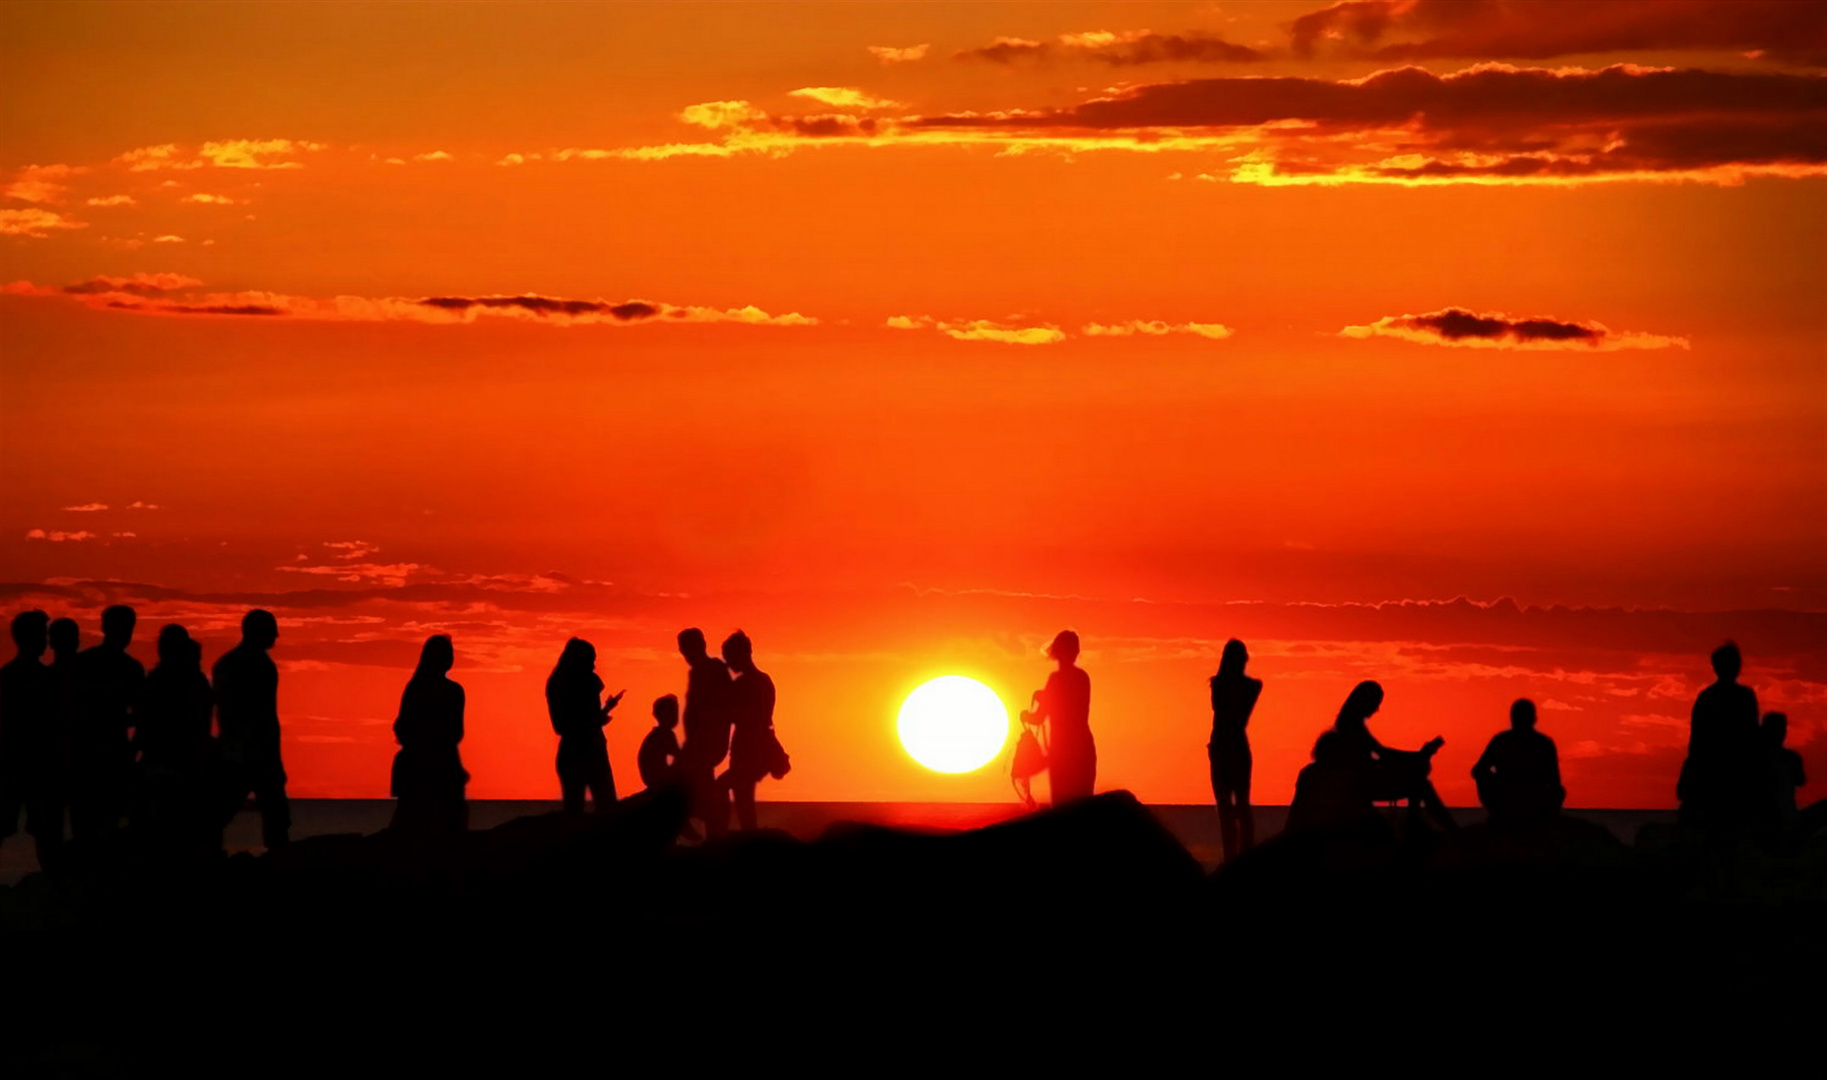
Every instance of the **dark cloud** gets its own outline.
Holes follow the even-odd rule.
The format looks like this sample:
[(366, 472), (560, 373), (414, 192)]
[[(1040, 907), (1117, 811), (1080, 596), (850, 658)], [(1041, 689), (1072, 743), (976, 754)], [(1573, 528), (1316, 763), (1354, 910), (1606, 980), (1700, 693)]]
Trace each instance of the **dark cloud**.
[(188, 290), (202, 284), (198, 279), (171, 273), (147, 274), (141, 273), (126, 277), (102, 275), (85, 281), (62, 286), (61, 292), (68, 295), (98, 295), (110, 293), (125, 293), (144, 296), (153, 296)]
[(1686, 348), (1686, 339), (1641, 333), (1615, 333), (1601, 324), (1542, 317), (1519, 317), (1451, 308), (1426, 314), (1383, 317), (1370, 325), (1347, 327), (1343, 336), (1358, 338), (1389, 337), (1430, 344), (1477, 344), (1503, 347), (1536, 348), (1580, 347), (1609, 350), (1631, 348)]
[(656, 305), (641, 301), (629, 301), (617, 304), (601, 301), (572, 300), (528, 294), (519, 296), (459, 297), (431, 297), (417, 301), (422, 306), (451, 311), (462, 311), (474, 308), (491, 309), (519, 309), (539, 316), (560, 315), (570, 317), (605, 314), (620, 321), (644, 319), (659, 314), (660, 310)]
[(1615, 175), (1683, 173), (1733, 183), (1747, 170), (1800, 177), (1827, 170), (1827, 77), (1775, 72), (1722, 72), (1615, 65), (1601, 70), (1517, 68), (1493, 64), (1442, 75), (1417, 67), (1391, 68), (1354, 81), (1301, 77), (1221, 77), (1148, 84), (1065, 108), (916, 117), (902, 121), (908, 129), (1006, 132), (1012, 138), (1069, 140), (1117, 135), (1156, 142), (1205, 136), (1252, 136), (1262, 147), (1248, 179), (1331, 178), (1409, 182), (1469, 180), (1575, 180)]
[(1099, 129), (1252, 127), (1276, 122), (1303, 121), (1336, 131), (1397, 127), (1413, 123), (1423, 130), (1489, 129), (1530, 131), (1552, 125), (1686, 116), (1827, 114), (1827, 77), (1773, 73), (1735, 73), (1614, 66), (1597, 71), (1533, 69), (1485, 66), (1440, 76), (1416, 66), (1381, 71), (1361, 80), (1332, 80), (1304, 77), (1223, 77), (1151, 84), (1068, 108), (1020, 113), (958, 114), (912, 119), (910, 125), (933, 127), (1057, 127)]
[(1348, 0), (1297, 18), (1289, 28), (1295, 54), (1306, 56), (1319, 51), (1339, 51), (1351, 56), (1400, 61), (1436, 59), (1542, 59), (1570, 55), (1652, 50), (1714, 50), (1763, 51), (1776, 58), (1818, 63), (1827, 53), (1827, 4), (1812, 0), (1430, 0)]
[(1406, 318), (1403, 323), (1411, 328), (1432, 331), (1449, 340), (1457, 340), (1470, 337), (1493, 339), (1509, 337), (1519, 340), (1597, 340), (1603, 337), (1603, 331), (1575, 323), (1560, 322), (1547, 319), (1525, 319), (1512, 321), (1501, 317), (1480, 316), (1461, 309), (1449, 309), (1443, 312)]
[(282, 308), (264, 304), (191, 304), (169, 303), (141, 303), (116, 300), (108, 302), (107, 307), (140, 312), (153, 312), (169, 314), (189, 314), (243, 316), (282, 316), (288, 313)]
[(1207, 34), (1164, 34), (1144, 32), (1119, 34), (1095, 33), (1063, 35), (1057, 42), (1043, 42), (1001, 37), (990, 45), (955, 53), (954, 59), (1006, 64), (1084, 59), (1116, 66), (1135, 66), (1157, 63), (1250, 63), (1269, 59), (1269, 54)]

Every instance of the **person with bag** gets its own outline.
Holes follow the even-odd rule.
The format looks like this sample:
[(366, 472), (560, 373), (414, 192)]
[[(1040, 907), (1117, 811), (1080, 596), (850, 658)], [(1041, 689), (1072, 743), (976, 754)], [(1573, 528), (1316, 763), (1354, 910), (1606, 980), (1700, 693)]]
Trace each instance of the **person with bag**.
[(1077, 633), (1068, 629), (1057, 634), (1047, 649), (1047, 656), (1055, 661), (1058, 668), (1050, 674), (1045, 687), (1035, 695), (1037, 707), (1022, 716), (1025, 724), (1046, 725), (1046, 759), (1053, 807), (1092, 796), (1096, 770), (1096, 748), (1089, 726), (1090, 676), (1075, 664), (1081, 648)]
[(730, 685), (730, 717), (733, 727), (728, 768), (719, 779), (720, 789), (728, 792), (734, 804), (739, 829), (751, 831), (757, 828), (756, 789), (764, 777), (783, 778), (791, 765), (772, 727), (776, 693), (772, 678), (755, 666), (750, 639), (739, 629), (723, 642), (722, 657), (735, 677)]
[(1030, 710), (1020, 713), (1022, 727), (1010, 763), (1011, 781), (1023, 806), (1030, 811), (1038, 810), (1038, 802), (1032, 792), (1032, 779), (1047, 768), (1046, 752), (1042, 744), (1043, 730), (1033, 718), (1040, 705), (1040, 695), (1037, 691), (1032, 697)]

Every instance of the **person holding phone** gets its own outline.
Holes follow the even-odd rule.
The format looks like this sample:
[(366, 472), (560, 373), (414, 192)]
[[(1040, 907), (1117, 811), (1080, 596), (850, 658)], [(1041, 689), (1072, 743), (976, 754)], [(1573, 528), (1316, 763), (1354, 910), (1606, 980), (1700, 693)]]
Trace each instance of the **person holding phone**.
[(587, 791), (600, 813), (617, 799), (603, 731), (625, 690), (598, 702), (605, 685), (595, 672), (596, 650), (584, 639), (570, 638), (546, 683), (545, 694), (551, 723), (560, 740), (556, 762), (565, 812), (574, 816), (584, 812)]

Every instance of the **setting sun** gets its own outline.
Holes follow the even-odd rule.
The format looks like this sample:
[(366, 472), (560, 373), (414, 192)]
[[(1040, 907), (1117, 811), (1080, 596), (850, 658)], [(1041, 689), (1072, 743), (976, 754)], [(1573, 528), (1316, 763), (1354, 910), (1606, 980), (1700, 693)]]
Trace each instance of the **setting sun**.
[(953, 675), (933, 679), (916, 688), (905, 700), (899, 713), (898, 732), (902, 745), (917, 762), (935, 771), (954, 774), (971, 772), (989, 763), (1003, 750), (1010, 724), (1006, 708), (993, 689), (971, 678)]

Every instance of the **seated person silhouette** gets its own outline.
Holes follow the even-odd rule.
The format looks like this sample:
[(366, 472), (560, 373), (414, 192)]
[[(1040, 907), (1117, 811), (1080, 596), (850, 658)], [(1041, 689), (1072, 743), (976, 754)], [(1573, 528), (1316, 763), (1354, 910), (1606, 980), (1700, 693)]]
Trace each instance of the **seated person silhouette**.
[(1504, 826), (1519, 825), (1550, 819), (1560, 812), (1566, 793), (1561, 781), (1556, 745), (1551, 738), (1536, 730), (1537, 712), (1533, 701), (1519, 698), (1510, 709), (1511, 728), (1495, 734), (1472, 770), (1481, 803), (1486, 807), (1490, 824)]
[(1375, 819), (1370, 786), (1366, 781), (1366, 772), (1350, 759), (1344, 739), (1329, 729), (1321, 734), (1313, 747), (1311, 763), (1300, 770), (1285, 829), (1289, 833), (1340, 829)]
[(674, 779), (680, 748), (676, 733), (679, 720), (679, 701), (675, 695), (667, 694), (655, 700), (652, 707), (655, 726), (644, 738), (637, 753), (637, 767), (644, 786), (649, 789), (656, 788)]
[(1772, 805), (1771, 814), (1775, 824), (1785, 827), (1793, 825), (1798, 817), (1797, 789), (1807, 784), (1803, 758), (1799, 752), (1785, 746), (1787, 730), (1787, 715), (1779, 712), (1771, 712), (1764, 717), (1760, 728), (1765, 744), (1769, 774), (1769, 793)]
[(1405, 751), (1384, 747), (1368, 730), (1366, 721), (1380, 709), (1384, 696), (1381, 686), (1372, 680), (1358, 683), (1341, 707), (1333, 731), (1340, 738), (1342, 759), (1362, 771), (1373, 801), (1406, 801), (1412, 820), (1423, 810), (1443, 829), (1454, 830), (1457, 826), (1428, 778), (1432, 757), (1444, 744), (1444, 738), (1436, 737), (1416, 751)]

